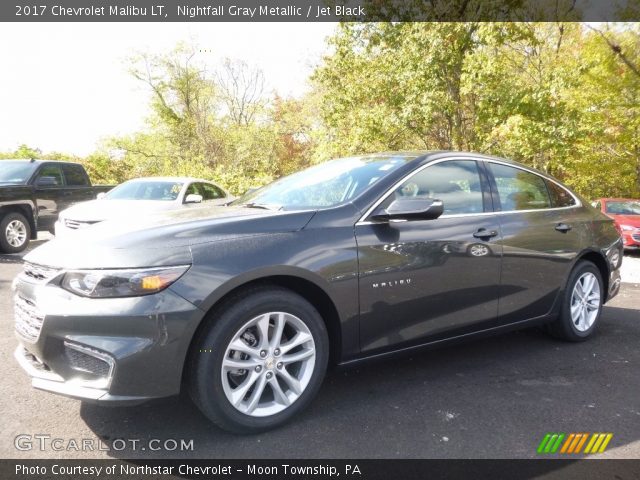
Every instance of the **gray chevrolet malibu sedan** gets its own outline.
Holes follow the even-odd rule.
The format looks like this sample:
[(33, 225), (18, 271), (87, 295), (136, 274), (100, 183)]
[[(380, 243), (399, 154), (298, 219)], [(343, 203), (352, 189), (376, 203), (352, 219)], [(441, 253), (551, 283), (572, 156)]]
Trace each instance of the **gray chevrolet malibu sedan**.
[(595, 333), (603, 304), (619, 291), (622, 243), (612, 221), (552, 177), (514, 162), (477, 154), (453, 152), (379, 153), (335, 160), (304, 170), (244, 196), (229, 206), (170, 212), (126, 222), (108, 221), (39, 247), (25, 257), (24, 271), (15, 279), (15, 329), (20, 342), (14, 356), (31, 377), (34, 388), (103, 404), (127, 404), (177, 394), (184, 386), (205, 415), (223, 428), (239, 432), (256, 432), (275, 427), (299, 414), (318, 392), (328, 364), (345, 364), (422, 347), (539, 324), (555, 336), (568, 341), (583, 341)]

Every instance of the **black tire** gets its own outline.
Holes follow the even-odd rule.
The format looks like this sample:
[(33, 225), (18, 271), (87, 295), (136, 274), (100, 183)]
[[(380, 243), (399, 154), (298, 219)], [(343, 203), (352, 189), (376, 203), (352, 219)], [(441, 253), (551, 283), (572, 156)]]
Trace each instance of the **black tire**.
[[(187, 380), (190, 393), (194, 402), (210, 420), (225, 430), (237, 433), (257, 433), (281, 426), (305, 409), (316, 395), (322, 383), (328, 362), (329, 342), (326, 327), (321, 316), (313, 306), (301, 296), (287, 289), (274, 286), (259, 286), (238, 293), (227, 301), (208, 318), (192, 344)], [(297, 399), (282, 411), (269, 416), (258, 417), (245, 414), (236, 409), (227, 398), (223, 388), (222, 365), (227, 347), (235, 335), (249, 320), (268, 312), (285, 312), (296, 316), (305, 324), (313, 337), (316, 357), (309, 383)]]
[[(597, 330), (606, 293), (604, 289), (604, 285), (600, 271), (594, 264), (588, 261), (579, 261), (572, 271), (570, 275), (563, 293), (563, 301), (560, 313), (556, 320), (548, 324), (548, 332), (555, 337), (566, 341), (575, 342), (581, 342), (587, 340)], [(582, 331), (577, 328), (571, 316), (571, 302), (574, 288), (579, 279), (586, 273), (590, 273), (594, 275), (598, 282), (600, 294), (600, 300), (596, 318), (588, 329)]]
[[(5, 253), (17, 253), (21, 252), (27, 248), (29, 244), (31, 236), (31, 230), (28, 220), (21, 214), (16, 212), (12, 212), (5, 215), (0, 222), (0, 250)], [(13, 245), (8, 237), (8, 228), (10, 224), (14, 224), (18, 222), (24, 231), (25, 235), (24, 241), (19, 245)]]

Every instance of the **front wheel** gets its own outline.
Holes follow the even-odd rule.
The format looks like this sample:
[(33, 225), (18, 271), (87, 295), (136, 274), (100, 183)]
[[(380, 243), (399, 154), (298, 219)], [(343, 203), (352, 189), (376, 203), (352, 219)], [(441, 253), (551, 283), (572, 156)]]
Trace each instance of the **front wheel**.
[(548, 325), (550, 331), (555, 337), (574, 342), (584, 341), (592, 335), (597, 327), (600, 317), (604, 300), (604, 287), (602, 277), (599, 270), (593, 263), (581, 260), (570, 274), (564, 294), (564, 300), (561, 312), (557, 320)]
[(13, 212), (4, 216), (0, 222), (0, 250), (6, 253), (18, 253), (26, 249), (29, 243), (31, 234), (30, 226), (26, 218), (21, 213)]
[(286, 422), (306, 407), (315, 396), (321, 385), (328, 361), (328, 336), (323, 320), (315, 308), (303, 298), (291, 291), (277, 287), (257, 287), (231, 300), (208, 321), (195, 343), (191, 358), (190, 387), (192, 398), (206, 416), (224, 429), (240, 433), (254, 433), (277, 427)]

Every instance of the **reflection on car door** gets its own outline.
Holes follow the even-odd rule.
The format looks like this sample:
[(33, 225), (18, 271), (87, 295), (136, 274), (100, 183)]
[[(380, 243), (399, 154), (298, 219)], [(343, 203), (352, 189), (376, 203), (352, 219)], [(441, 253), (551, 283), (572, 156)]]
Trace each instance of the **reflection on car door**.
[(498, 216), (502, 233), (503, 259), (499, 315), (502, 323), (510, 323), (537, 317), (549, 312), (568, 273), (569, 266), (583, 245), (588, 243), (588, 234), (584, 214), (577, 208), (576, 199), (567, 191), (558, 185), (536, 174), (510, 165), (488, 162), (488, 170), (495, 194), (494, 203), (502, 212)]
[(428, 166), (409, 178), (376, 208), (384, 208), (399, 196), (423, 196), (441, 200), (444, 205), (444, 213), (439, 219), (379, 223), (365, 220), (355, 225), (359, 262), (359, 286), (361, 321), (361, 350), (370, 352), (392, 346), (400, 347), (420, 344), (453, 332), (492, 326), (496, 323), (502, 252), (498, 222), (492, 210), (490, 187), (482, 164), (472, 160), (452, 160)]

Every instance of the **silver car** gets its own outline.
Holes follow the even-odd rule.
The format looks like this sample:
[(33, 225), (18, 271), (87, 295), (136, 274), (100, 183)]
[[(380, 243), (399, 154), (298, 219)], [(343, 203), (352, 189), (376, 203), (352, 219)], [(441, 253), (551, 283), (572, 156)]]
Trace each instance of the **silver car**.
[(64, 236), (71, 232), (106, 220), (133, 219), (152, 213), (191, 207), (196, 204), (223, 205), (233, 200), (233, 196), (215, 183), (202, 179), (187, 177), (149, 177), (133, 179), (125, 182), (106, 193), (99, 195), (98, 199), (77, 204), (61, 212), (55, 226), (55, 236)]

